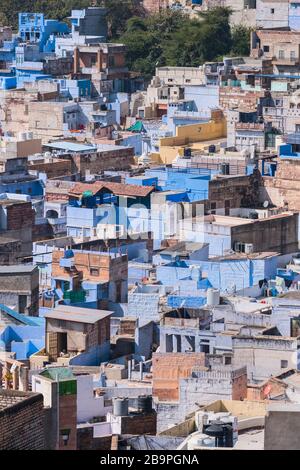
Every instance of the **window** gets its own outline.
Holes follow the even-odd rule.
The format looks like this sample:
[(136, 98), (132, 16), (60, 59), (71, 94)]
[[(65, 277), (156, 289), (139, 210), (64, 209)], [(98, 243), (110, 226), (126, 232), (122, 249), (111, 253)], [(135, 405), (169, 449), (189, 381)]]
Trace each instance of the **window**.
[(295, 127), (295, 131), (296, 133), (300, 133), (300, 124), (296, 124)]
[(109, 67), (114, 67), (115, 65), (115, 57), (113, 56), (109, 56), (108, 61)]
[(296, 58), (296, 52), (294, 51), (290, 51), (290, 60), (295, 60)]
[(90, 275), (93, 276), (99, 276), (99, 269), (97, 268), (90, 268)]
[(284, 50), (279, 50), (279, 59), (284, 59), (285, 55)]
[(210, 207), (210, 213), (214, 215), (216, 214), (216, 202), (211, 202)]
[(287, 368), (288, 366), (288, 361), (286, 360), (281, 360), (281, 368)]
[(226, 357), (225, 355), (225, 365), (231, 365), (231, 357)]
[(263, 47), (263, 51), (265, 52), (269, 52), (270, 51), (270, 47), (268, 45), (264, 45)]
[(275, 9), (273, 8), (271, 8), (270, 11), (271, 14), (274, 14), (275, 13)]

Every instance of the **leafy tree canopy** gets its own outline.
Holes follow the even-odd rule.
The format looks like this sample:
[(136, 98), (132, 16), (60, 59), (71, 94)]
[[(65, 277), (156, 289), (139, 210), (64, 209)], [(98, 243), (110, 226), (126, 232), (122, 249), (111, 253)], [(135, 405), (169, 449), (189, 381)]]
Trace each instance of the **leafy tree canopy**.
[[(249, 55), (250, 30), (242, 26), (230, 28), (229, 19), (231, 13), (229, 9), (220, 7), (201, 13), (195, 18), (191, 18), (187, 15), (178, 11), (167, 10), (155, 15), (145, 16), (139, 0), (94, 0), (93, 5), (104, 6), (108, 9), (109, 40), (126, 43), (127, 49), (127, 57), (128, 65), (131, 70), (141, 72), (147, 79), (152, 76), (157, 66), (198, 66), (207, 61), (213, 61), (225, 55)], [(64, 20), (69, 16), (72, 9), (86, 8), (91, 5), (91, 0), (0, 0), (0, 24), (17, 26), (18, 12), (42, 12), (49, 18)]]

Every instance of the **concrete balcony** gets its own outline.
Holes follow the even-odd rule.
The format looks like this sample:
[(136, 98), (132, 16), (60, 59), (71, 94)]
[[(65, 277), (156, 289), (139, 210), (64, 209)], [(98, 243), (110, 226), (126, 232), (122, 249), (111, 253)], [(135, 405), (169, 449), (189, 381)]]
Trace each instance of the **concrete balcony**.
[(299, 57), (295, 58), (288, 58), (282, 57), (284, 58), (276, 57), (277, 56), (273, 57), (272, 61), (274, 65), (291, 66), (296, 66), (300, 64), (300, 60)]

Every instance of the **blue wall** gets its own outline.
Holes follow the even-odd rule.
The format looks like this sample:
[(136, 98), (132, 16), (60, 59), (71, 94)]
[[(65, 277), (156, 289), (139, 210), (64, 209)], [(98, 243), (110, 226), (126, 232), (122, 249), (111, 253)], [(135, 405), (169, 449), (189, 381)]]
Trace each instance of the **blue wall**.
[(33, 180), (31, 181), (20, 182), (4, 183), (0, 182), (0, 193), (14, 193), (26, 194), (32, 196), (42, 196), (44, 193), (44, 189), (41, 181), (39, 180)]
[(2, 348), (7, 351), (16, 352), (16, 359), (20, 360), (29, 358), (31, 354), (33, 354), (45, 346), (45, 327), (43, 323), (41, 326), (8, 326), (1, 332), (0, 337), (0, 349)]

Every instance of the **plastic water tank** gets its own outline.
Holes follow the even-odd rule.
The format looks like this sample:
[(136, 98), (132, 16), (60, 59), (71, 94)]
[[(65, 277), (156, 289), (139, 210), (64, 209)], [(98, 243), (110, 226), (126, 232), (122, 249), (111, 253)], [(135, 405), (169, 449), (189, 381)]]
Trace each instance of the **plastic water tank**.
[(202, 275), (201, 270), (202, 269), (198, 266), (196, 266), (192, 265), (191, 267), (190, 265), (190, 273), (191, 279), (196, 280), (194, 281), (198, 281), (200, 280)]
[(113, 401), (113, 412), (114, 416), (128, 416), (128, 398), (115, 398)]
[(220, 292), (218, 289), (210, 288), (207, 291), (207, 304), (208, 306), (212, 306), (219, 305), (220, 301)]

